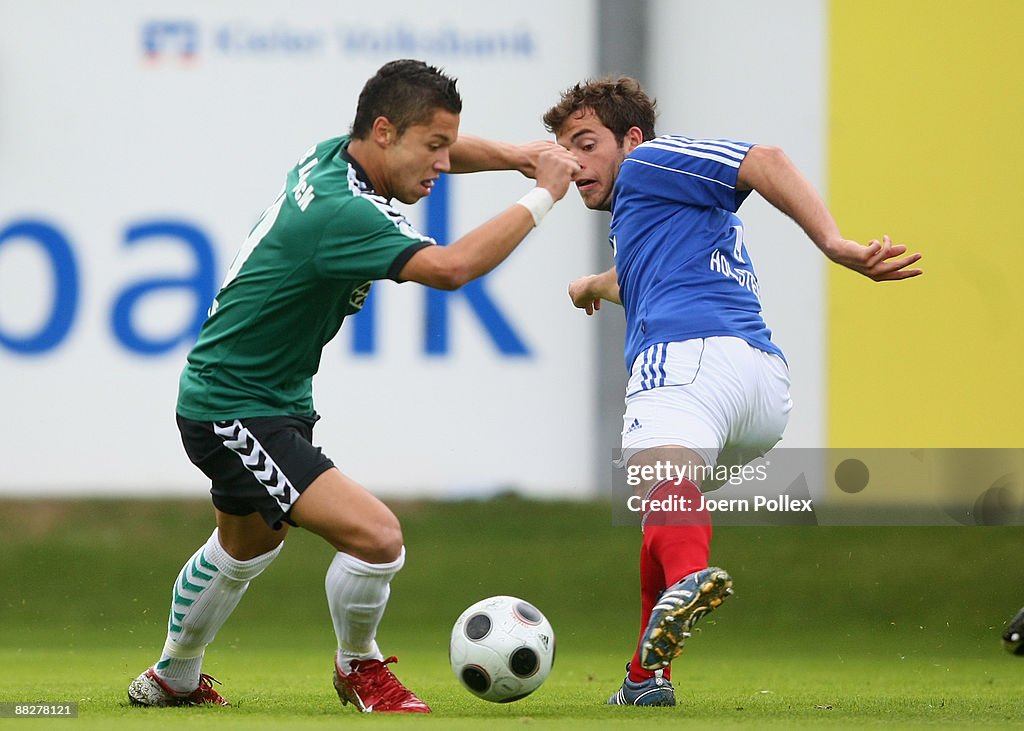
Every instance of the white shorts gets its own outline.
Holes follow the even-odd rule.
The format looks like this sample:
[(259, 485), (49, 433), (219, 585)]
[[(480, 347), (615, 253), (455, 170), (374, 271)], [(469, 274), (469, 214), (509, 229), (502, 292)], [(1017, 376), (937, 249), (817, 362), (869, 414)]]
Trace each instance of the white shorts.
[(743, 465), (765, 454), (781, 439), (792, 406), (788, 367), (782, 358), (753, 347), (743, 340), (735, 337), (710, 337), (650, 346), (635, 359), (626, 392), (622, 439), (624, 458), (650, 447), (676, 445), (686, 447), (701, 455), (706, 465)]

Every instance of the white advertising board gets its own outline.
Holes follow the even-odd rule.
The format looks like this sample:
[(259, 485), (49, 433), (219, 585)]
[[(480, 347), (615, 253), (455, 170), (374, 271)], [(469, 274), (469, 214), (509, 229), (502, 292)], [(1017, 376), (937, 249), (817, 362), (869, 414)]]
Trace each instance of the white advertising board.
[[(461, 131), (518, 143), (546, 136), (539, 118), (565, 85), (588, 75), (593, 54), (593, 2), (525, 0), (501, 6), (469, 1), (389, 2), (386, 15), (363, 3), (313, 2), (21, 2), (0, 0), (0, 460), (0, 494), (203, 495), (206, 479), (186, 460), (173, 422), (177, 377), (200, 322), (237, 246), (280, 188), (285, 172), (311, 143), (348, 131), (361, 85), (384, 61), (420, 57), (458, 77), (464, 100)], [(380, 494), (453, 496), (516, 489), (532, 495), (587, 495), (599, 486), (587, 445), (593, 420), (592, 330), (564, 295), (567, 281), (589, 268), (592, 225), (572, 190), (508, 262), (471, 289), (445, 295), (411, 284), (379, 283), (369, 309), (347, 324), (326, 350), (314, 390), (320, 421), (316, 440), (343, 470)], [(447, 192), (408, 209), (420, 229), (452, 240), (516, 200), (532, 184), (514, 172), (450, 177)]]

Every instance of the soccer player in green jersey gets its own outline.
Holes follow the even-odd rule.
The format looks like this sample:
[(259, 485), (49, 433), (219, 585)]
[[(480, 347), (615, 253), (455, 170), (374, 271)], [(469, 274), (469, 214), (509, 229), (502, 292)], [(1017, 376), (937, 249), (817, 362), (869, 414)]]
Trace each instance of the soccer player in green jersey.
[[(208, 541), (186, 562), (175, 582), (166, 641), (160, 659), (128, 686), (133, 705), (227, 704), (201, 669), (205, 651), (250, 584), (277, 556), (290, 525), (318, 533), (337, 551), (326, 575), (326, 592), (338, 643), (334, 664), (334, 685), (341, 699), (365, 712), (427, 712), (431, 709), (396, 679), (375, 640), (393, 578), (405, 561), (400, 522), (385, 504), (341, 471), (312, 442), (315, 413), (311, 385), (324, 347), (337, 333), (345, 317), (360, 309), (374, 280), (410, 281), (452, 290), (490, 271), (507, 257), (564, 194), (579, 166), (573, 154), (548, 141), (516, 146), (458, 135), (462, 102), (454, 79), (420, 61), (402, 60), (387, 63), (363, 86), (350, 134), (312, 145), (289, 174), (281, 194), (263, 214), (233, 261), (181, 376), (176, 416), (185, 449), (191, 461), (210, 478), (217, 526)], [(515, 169), (537, 182), (519, 201), (448, 246), (441, 246), (417, 231), (392, 204), (393, 198), (409, 205), (428, 195), (441, 173)]]

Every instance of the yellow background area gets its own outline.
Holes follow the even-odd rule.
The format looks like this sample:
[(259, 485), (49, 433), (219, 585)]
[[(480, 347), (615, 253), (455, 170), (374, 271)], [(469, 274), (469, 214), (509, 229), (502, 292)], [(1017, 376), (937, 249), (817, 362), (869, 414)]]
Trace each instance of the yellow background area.
[(1024, 447), (1024, 306), (1021, 180), (1024, 152), (1024, 0), (833, 0), (830, 7), (831, 56), (828, 200), (844, 235), (864, 243), (885, 233), (923, 253), (923, 277), (896, 283), (875, 283), (840, 267), (830, 266), (828, 321), (828, 444), (833, 447)]

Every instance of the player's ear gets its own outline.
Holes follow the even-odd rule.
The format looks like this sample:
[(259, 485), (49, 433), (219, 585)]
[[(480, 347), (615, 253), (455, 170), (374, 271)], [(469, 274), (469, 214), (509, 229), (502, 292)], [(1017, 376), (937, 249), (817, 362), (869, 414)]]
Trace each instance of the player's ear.
[(623, 140), (623, 145), (625, 153), (628, 154), (643, 142), (643, 132), (639, 127), (634, 126), (629, 128), (626, 133)]
[(372, 139), (379, 145), (383, 147), (389, 146), (398, 136), (394, 126), (387, 117), (379, 116), (374, 121), (372, 127)]

